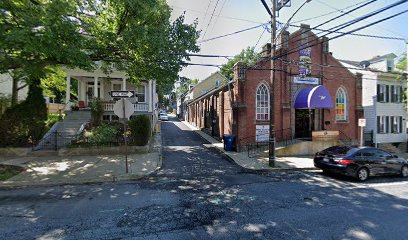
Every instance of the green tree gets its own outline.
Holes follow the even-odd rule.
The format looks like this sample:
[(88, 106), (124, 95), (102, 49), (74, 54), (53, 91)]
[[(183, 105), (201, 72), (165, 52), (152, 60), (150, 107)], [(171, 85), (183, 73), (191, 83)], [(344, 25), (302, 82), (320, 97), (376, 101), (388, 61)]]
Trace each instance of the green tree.
[[(173, 84), (188, 57), (188, 52), (198, 52), (199, 48), (196, 43), (200, 33), (196, 30), (197, 21), (193, 24), (184, 24), (184, 14), (177, 18), (174, 22), (170, 22), (171, 9), (164, 0), (148, 0), (140, 1), (118, 0), (102, 0), (98, 1), (90, 0), (1, 0), (0, 5), (0, 73), (11, 71), (21, 71), (25, 81), (28, 85), (30, 90), (36, 92), (32, 97), (37, 97), (34, 102), (43, 101), (42, 91), (38, 90), (42, 79), (46, 77), (50, 68), (63, 65), (69, 68), (80, 68), (86, 70), (93, 70), (97, 66), (94, 61), (102, 61), (103, 70), (108, 74), (111, 70), (111, 63), (116, 63), (119, 69), (126, 71), (131, 81), (137, 83), (145, 79), (156, 79), (159, 87)], [(30, 107), (27, 103), (15, 106), (15, 112), (24, 112), (19, 108)], [(20, 118), (22, 125), (30, 122)], [(42, 107), (38, 110), (45, 111)]]
[(248, 48), (242, 50), (239, 54), (236, 55), (225, 64), (221, 67), (220, 72), (226, 77), (230, 80), (232, 80), (234, 76), (234, 68), (233, 70), (234, 65), (238, 62), (243, 62), (247, 64), (248, 66), (252, 65), (257, 62), (260, 58), (260, 54), (256, 52), (255, 51), (253, 47), (246, 47)]

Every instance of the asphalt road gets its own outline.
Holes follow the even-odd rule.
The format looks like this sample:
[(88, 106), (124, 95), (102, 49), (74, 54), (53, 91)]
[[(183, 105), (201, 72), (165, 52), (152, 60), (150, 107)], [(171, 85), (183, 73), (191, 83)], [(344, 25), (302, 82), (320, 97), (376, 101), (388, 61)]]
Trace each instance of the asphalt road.
[(358, 183), (349, 179), (323, 175), (319, 172), (276, 172), (268, 174), (255, 174), (246, 172), (212, 148), (197, 134), (191, 131), (182, 123), (173, 119), (162, 124), (163, 148), (163, 168), (150, 177), (141, 181), (82, 185), (73, 185), (49, 187), (30, 187), (18, 189), (0, 189), (0, 239), (259, 239), (408, 239), (408, 232), (406, 226), (408, 219), (408, 181), (396, 177), (372, 179), (365, 183)]

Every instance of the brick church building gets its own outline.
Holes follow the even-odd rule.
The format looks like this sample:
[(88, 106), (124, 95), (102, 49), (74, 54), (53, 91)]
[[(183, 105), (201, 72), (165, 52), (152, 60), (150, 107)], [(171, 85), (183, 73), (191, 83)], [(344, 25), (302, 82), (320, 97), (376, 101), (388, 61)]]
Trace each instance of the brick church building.
[[(309, 25), (302, 25), (299, 30), (291, 34), (285, 31), (279, 36), (276, 54), (276, 76), (274, 86), (270, 86), (271, 73), (270, 44), (264, 46), (261, 59), (255, 65), (249, 66), (238, 62), (234, 67), (234, 80), (188, 102), (186, 120), (200, 128), (209, 131), (213, 136), (222, 138), (223, 134), (235, 134), (238, 149), (247, 144), (268, 141), (270, 116), (274, 118), (277, 143), (290, 139), (311, 139), (313, 132), (324, 130), (338, 132), (338, 139), (349, 140), (359, 139), (358, 118), (363, 118), (361, 76), (353, 74), (331, 55), (327, 38), (320, 39), (311, 31)], [(269, 90), (274, 91), (274, 115), (269, 116)]]

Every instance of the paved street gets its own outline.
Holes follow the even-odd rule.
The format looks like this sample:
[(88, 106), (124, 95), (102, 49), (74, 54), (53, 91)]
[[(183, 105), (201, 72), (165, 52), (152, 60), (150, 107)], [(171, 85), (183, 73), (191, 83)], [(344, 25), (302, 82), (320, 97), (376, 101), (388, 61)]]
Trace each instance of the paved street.
[(405, 228), (408, 217), (408, 181), (395, 177), (369, 179), (367, 183), (358, 183), (346, 178), (321, 175), (320, 171), (299, 171), (277, 172), (258, 174), (248, 173), (207, 144), (200, 136), (175, 119), (162, 123), (163, 159), (162, 169), (148, 178), (138, 181), (112, 183), (47, 187), (30, 187), (10, 190), (0, 189), (0, 239), (408, 239), (408, 233)]

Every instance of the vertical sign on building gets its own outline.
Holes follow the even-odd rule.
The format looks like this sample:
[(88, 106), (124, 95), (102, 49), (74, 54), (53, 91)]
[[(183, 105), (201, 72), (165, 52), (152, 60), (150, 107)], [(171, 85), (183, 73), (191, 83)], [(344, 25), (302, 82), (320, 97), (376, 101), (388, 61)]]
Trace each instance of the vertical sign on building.
[(311, 74), (311, 47), (307, 47), (300, 50), (299, 55), (299, 75), (303, 77), (308, 76)]

